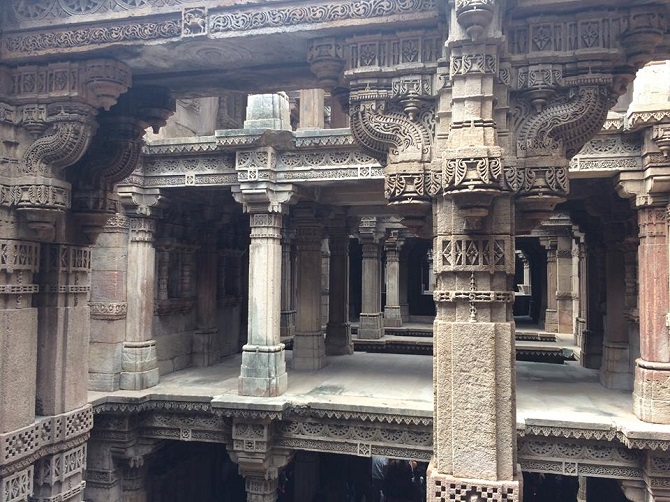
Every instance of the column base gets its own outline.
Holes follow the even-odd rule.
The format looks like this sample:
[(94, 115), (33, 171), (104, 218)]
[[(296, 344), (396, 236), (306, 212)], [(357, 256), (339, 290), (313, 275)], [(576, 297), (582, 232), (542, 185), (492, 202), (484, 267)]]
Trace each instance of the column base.
[(670, 424), (670, 364), (648, 362), (638, 358), (636, 362), (633, 398), (633, 412), (640, 420), (651, 423)]
[(402, 326), (402, 317), (401, 313), (400, 306), (386, 306), (384, 310), (384, 319), (383, 324), (387, 327), (398, 327)]
[(293, 368), (297, 370), (317, 370), (323, 367), (327, 364), (326, 359), (326, 350), (324, 337), (321, 332), (315, 332), (311, 333), (296, 333), (293, 345)]
[(610, 389), (633, 390), (633, 376), (630, 370), (629, 357), (629, 345), (625, 342), (609, 342), (605, 341), (603, 349), (602, 364), (600, 374), (600, 380), (603, 386)]
[(351, 325), (348, 323), (328, 323), (326, 330), (326, 338), (325, 343), (327, 355), (349, 355), (353, 354), (354, 350), (351, 332)]
[(512, 481), (493, 481), (462, 478), (436, 473), (432, 461), (428, 467), (427, 478), (427, 489), (426, 502), (449, 502), (456, 501), (469, 502), (473, 501), (520, 502), (522, 497), (522, 480), (519, 476)]
[(250, 396), (271, 397), (283, 394), (287, 388), (287, 378), (284, 345), (267, 346), (245, 345), (242, 350), (242, 359), (241, 372), (238, 382), (238, 395)]
[(379, 339), (384, 335), (383, 318), (382, 313), (361, 313), (359, 322), (358, 337), (360, 339)]
[(120, 375), (119, 385), (120, 389), (127, 390), (140, 390), (152, 387), (158, 384), (159, 380), (159, 372), (157, 364), (156, 345), (155, 339), (141, 342), (124, 342), (122, 350), (122, 371)]
[(559, 327), (558, 318), (558, 314), (557, 310), (551, 309), (546, 309), (545, 314), (545, 324), (544, 329), (546, 332), (550, 332), (554, 333), (558, 332)]

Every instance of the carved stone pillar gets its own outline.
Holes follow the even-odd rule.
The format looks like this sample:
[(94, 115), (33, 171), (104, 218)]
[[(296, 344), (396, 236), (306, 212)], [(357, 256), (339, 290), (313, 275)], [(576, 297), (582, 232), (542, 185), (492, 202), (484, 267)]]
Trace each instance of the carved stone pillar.
[(573, 272), (572, 259), (572, 236), (570, 232), (571, 225), (563, 228), (563, 233), (557, 237), (556, 264), (556, 289), (557, 333), (572, 334), (574, 327), (573, 302), (574, 294), (572, 276)]
[[(645, 501), (662, 502), (670, 502), (670, 458), (667, 454), (648, 451), (643, 466), (643, 475), (646, 488), (646, 496)], [(629, 490), (630, 492), (639, 493), (639, 490)]]
[(400, 251), (399, 256), (399, 296), (401, 316), (401, 322), (405, 323), (409, 321), (409, 317), (408, 284), (409, 269), (407, 252)]
[(303, 130), (324, 129), (324, 91), (321, 89), (307, 89), (305, 90), (300, 90), (300, 99), (299, 130)]
[(630, 358), (628, 338), (628, 328), (625, 316), (626, 312), (625, 305), (625, 267), (623, 241), (623, 234), (615, 223), (607, 224), (606, 241), (605, 271), (606, 291), (606, 313), (602, 362), (600, 373), (600, 381), (605, 387), (619, 389), (632, 390), (633, 379), (630, 370)]
[(587, 496), (588, 480), (587, 476), (578, 476), (578, 491), (577, 493), (576, 502), (588, 502)]
[[(507, 494), (507, 500), (520, 500), (516, 466), (514, 343), (512, 308), (514, 296), (512, 289), (514, 266), (514, 205), (511, 196), (499, 196), (493, 200), (489, 216), (482, 220), (478, 232), (464, 232), (469, 212), (463, 212), (451, 198), (436, 202), (434, 252), (436, 258), (437, 285), (434, 294), (437, 312), (434, 328), (434, 382), (436, 415), (434, 419), (434, 455), (428, 474), (428, 500), (435, 501), (452, 498), (464, 500), (474, 495), (503, 492)], [(471, 377), (474, 370), (479, 378)]]
[(328, 322), (329, 312), (329, 298), (330, 276), (329, 272), (330, 266), (330, 256), (329, 243), (327, 238), (322, 239), (321, 254), (321, 321), (322, 331), (325, 331)]
[[(244, 211), (250, 215), (251, 240), (249, 250), (248, 333), (247, 342), (242, 348), (242, 362), (239, 380), (239, 394), (253, 396), (276, 396), (286, 392), (287, 380), (284, 345), (280, 341), (282, 242), (283, 215), (287, 213), (289, 204), (295, 202), (295, 193), (291, 185), (278, 186), (271, 182), (261, 181), (275, 179), (277, 153), (273, 147), (269, 146), (255, 149), (238, 151), (236, 155), (236, 169), (240, 186), (233, 189), (233, 195), (237, 201), (243, 204)], [(278, 121), (283, 113), (281, 106), (276, 112)]]
[(297, 299), (296, 328), (293, 352), (293, 365), (294, 369), (313, 370), (319, 369), (326, 365), (325, 352), (325, 342), (321, 326), (321, 251), (323, 232), (323, 226), (316, 218), (312, 207), (296, 207), (294, 215), (296, 227), (297, 257), (298, 273), (296, 288)]
[(638, 208), (638, 218), (640, 242), (638, 252), (639, 277), (640, 341), (641, 357), (636, 361), (634, 390), (633, 395), (633, 409), (636, 416), (642, 420), (655, 423), (670, 423), (670, 388), (667, 384), (670, 380), (670, 345), (668, 341), (668, 329), (667, 318), (669, 301), (668, 280), (668, 228), (667, 207), (651, 207)]
[(397, 231), (392, 231), (390, 237), (385, 241), (386, 264), (386, 300), (384, 310), (384, 326), (393, 327), (402, 326), (402, 318), (400, 304), (400, 264), (399, 257), (403, 242), (399, 236)]
[(155, 386), (159, 380), (159, 374), (155, 341), (153, 337), (153, 326), (156, 279), (156, 253), (155, 242), (156, 222), (154, 218), (158, 216), (161, 194), (156, 190), (142, 190), (130, 187), (121, 192), (121, 196), (128, 213), (130, 230), (128, 248), (127, 288), (128, 306), (126, 320), (126, 336), (122, 351), (122, 369), (120, 380), (120, 389), (138, 390)]
[[(35, 283), (35, 274), (40, 270), (40, 245), (34, 242), (10, 239), (0, 239), (0, 248), (3, 258), (0, 263), (0, 320), (2, 328), (0, 332), (0, 358), (0, 434), (9, 432), (31, 424), (35, 417), (36, 374), (37, 368), (37, 308), (33, 306), (33, 297), (39, 292), (39, 285)], [(20, 477), (14, 480), (19, 483)]]
[(247, 343), (243, 348), (241, 374), (239, 380), (239, 391), (240, 395), (265, 396), (274, 396), (282, 394), (287, 389), (287, 379), (284, 346), (280, 341), (281, 277), (281, 239), (282, 217), (280, 213), (254, 213), (250, 214), (251, 241), (249, 251), (249, 298), (253, 298), (249, 306), (249, 329)]
[(122, 214), (118, 214), (105, 222), (92, 251), (91, 294), (90, 308), (91, 322), (91, 330), (89, 350), (89, 389), (97, 391), (114, 391), (119, 389), (122, 361), (121, 354), (126, 335), (126, 316), (128, 307), (126, 290), (127, 286), (128, 247), (130, 222), (128, 218)]
[(295, 293), (293, 285), (294, 267), (295, 257), (293, 251), (293, 242), (295, 235), (294, 230), (288, 228), (285, 220), (282, 232), (282, 253), (281, 314), (281, 318), (280, 327), (281, 337), (293, 337), (295, 333), (296, 310), (295, 309)]
[(40, 271), (40, 295), (38, 299), (38, 362), (36, 410), (39, 415), (56, 415), (81, 407), (87, 403), (88, 361), (88, 341), (90, 330), (90, 312), (88, 304), (90, 289), (91, 249), (87, 247), (58, 244), (43, 244), (41, 249), (42, 259), (42, 267)]
[(203, 229), (204, 243), (201, 249), (196, 252), (197, 265), (195, 267), (196, 274), (197, 316), (198, 329), (193, 332), (193, 365), (202, 367), (209, 366), (218, 362), (217, 354), (214, 354), (214, 344), (218, 334), (216, 314), (218, 286), (219, 277), (212, 271), (217, 271), (218, 254), (216, 248), (216, 229)]
[(384, 335), (383, 318), (381, 310), (381, 245), (379, 241), (381, 236), (377, 231), (377, 222), (375, 217), (370, 218), (363, 218), (359, 228), (360, 238), (362, 245), (362, 305), (359, 322), (358, 337), (364, 339), (379, 339)]
[(334, 219), (328, 229), (330, 256), (329, 279), (329, 313), (326, 331), (326, 354), (331, 355), (353, 354), (353, 344), (348, 314), (349, 302), (349, 233), (345, 218), (343, 215)]
[(541, 239), (542, 244), (546, 250), (547, 262), (546, 267), (547, 273), (547, 277), (546, 281), (547, 287), (546, 293), (547, 297), (546, 301), (547, 305), (545, 312), (545, 323), (544, 330), (550, 332), (558, 332), (558, 319), (556, 290), (557, 284), (557, 244), (556, 239)]
[(604, 330), (604, 313), (603, 308), (606, 302), (605, 267), (605, 252), (602, 244), (594, 240), (587, 245), (586, 262), (586, 284), (587, 288), (586, 329), (583, 333), (583, 343), (581, 347), (582, 355), (581, 362), (584, 367), (596, 369), (601, 367)]

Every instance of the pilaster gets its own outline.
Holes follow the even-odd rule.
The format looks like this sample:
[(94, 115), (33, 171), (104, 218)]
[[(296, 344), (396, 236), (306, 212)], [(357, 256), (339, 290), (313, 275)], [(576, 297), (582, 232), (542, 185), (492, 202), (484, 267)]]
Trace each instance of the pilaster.
[(543, 239), (541, 242), (546, 250), (547, 288), (547, 307), (545, 313), (545, 331), (554, 332), (558, 332), (558, 319), (556, 289), (557, 267), (557, 260), (556, 256), (557, 252), (557, 245), (555, 239)]
[(294, 281), (295, 257), (294, 248), (295, 230), (289, 227), (288, 222), (285, 218), (282, 233), (282, 280), (280, 333), (282, 338), (292, 338), (295, 334), (296, 313), (295, 304), (295, 288), (293, 287)]
[(89, 351), (89, 390), (102, 391), (114, 391), (120, 388), (121, 354), (126, 335), (126, 317), (128, 308), (127, 293), (127, 276), (130, 221), (125, 215), (119, 213), (107, 220), (100, 233), (92, 250), (91, 295), (90, 307), (91, 315), (91, 329)]
[(353, 344), (348, 314), (349, 304), (349, 230), (344, 215), (337, 215), (329, 222), (328, 233), (330, 256), (329, 279), (329, 313), (326, 331), (326, 354), (331, 355), (342, 355), (353, 354)]
[[(292, 185), (276, 185), (277, 152), (272, 145), (236, 151), (236, 168), (239, 186), (233, 187), (233, 197), (243, 205), (243, 210), (248, 213), (251, 231), (249, 253), (249, 286), (248, 297), (254, 300), (249, 302), (247, 343), (242, 347), (242, 362), (239, 380), (239, 394), (254, 396), (276, 396), (286, 392), (287, 380), (285, 357), (285, 346), (280, 342), (281, 333), (280, 328), (282, 285), (282, 232), (284, 216), (288, 211), (289, 205), (295, 203), (296, 195)], [(283, 104), (277, 108), (273, 106), (263, 111), (263, 116), (273, 121), (285, 120)], [(247, 108), (255, 106), (256, 100), (251, 96)], [(260, 100), (265, 103), (275, 103), (274, 97)], [(266, 126), (280, 128), (281, 124)]]
[(633, 406), (634, 413), (642, 420), (655, 423), (670, 423), (670, 387), (666, 384), (670, 379), (670, 348), (667, 343), (668, 337), (667, 315), (668, 311), (668, 249), (667, 206), (651, 206), (638, 208), (638, 218), (640, 243), (638, 253), (639, 272), (640, 338), (641, 357), (636, 361)]
[(160, 205), (163, 198), (157, 189), (147, 190), (130, 187), (120, 193), (129, 216), (128, 264), (127, 269), (127, 289), (128, 305), (126, 319), (126, 336), (122, 347), (121, 360), (120, 389), (139, 390), (155, 386), (159, 380), (159, 374), (155, 340), (153, 338), (154, 301), (155, 297), (156, 250), (155, 246), (156, 218), (160, 216)]
[(402, 326), (402, 317), (400, 303), (400, 263), (399, 256), (404, 240), (399, 235), (399, 230), (392, 230), (384, 245), (386, 260), (386, 272), (385, 276), (386, 282), (386, 303), (384, 307), (384, 326), (391, 327), (395, 327)]
[(298, 271), (296, 289), (297, 298), (296, 329), (293, 351), (293, 365), (294, 369), (311, 370), (317, 370), (326, 365), (325, 352), (325, 341), (321, 326), (321, 291), (322, 263), (321, 252), (324, 229), (322, 223), (317, 219), (314, 206), (296, 206), (293, 214), (296, 227), (297, 259)]
[(377, 228), (377, 217), (363, 217), (359, 226), (359, 236), (362, 246), (362, 306), (359, 321), (358, 337), (362, 339), (378, 339), (384, 336), (383, 317), (381, 310), (381, 240), (382, 234)]
[(81, 407), (87, 403), (88, 360), (90, 325), (90, 309), (88, 304), (90, 291), (91, 247), (60, 244), (41, 244), (40, 294), (38, 300), (38, 328), (37, 389), (36, 410), (39, 415), (56, 415)]

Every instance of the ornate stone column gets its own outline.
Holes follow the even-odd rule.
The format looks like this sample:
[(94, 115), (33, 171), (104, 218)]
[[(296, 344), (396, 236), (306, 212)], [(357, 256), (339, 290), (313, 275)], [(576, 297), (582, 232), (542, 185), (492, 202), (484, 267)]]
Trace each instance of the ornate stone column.
[(37, 330), (38, 312), (33, 302), (33, 298), (40, 291), (35, 276), (39, 271), (40, 263), (40, 245), (36, 242), (9, 238), (11, 226), (16, 231), (16, 222), (12, 221), (13, 225), (0, 225), (0, 249), (4, 258), (0, 263), (0, 320), (2, 328), (0, 332), (0, 354), (4, 355), (0, 360), (0, 434), (8, 433), (33, 423), (35, 416), (36, 377), (37, 367)]
[(328, 227), (328, 232), (330, 255), (329, 280), (329, 313), (326, 331), (326, 354), (331, 355), (353, 354), (353, 344), (348, 314), (349, 304), (349, 232), (344, 215), (336, 215), (331, 221)]
[(239, 391), (240, 395), (273, 396), (282, 394), (287, 389), (287, 380), (284, 347), (280, 342), (279, 318), (281, 305), (281, 239), (282, 213), (252, 213), (250, 216), (251, 240), (249, 252), (249, 298), (254, 300), (249, 304), (248, 339), (243, 348), (241, 374), (239, 380)]
[(626, 320), (625, 297), (625, 273), (626, 269), (624, 257), (623, 234), (621, 225), (613, 222), (605, 226), (606, 251), (605, 262), (606, 302), (606, 310), (602, 363), (600, 371), (600, 381), (605, 387), (610, 388), (632, 390), (633, 379), (630, 370), (628, 334), (628, 328)]
[(321, 326), (321, 252), (323, 233), (323, 226), (317, 218), (315, 212), (315, 208), (311, 206), (297, 206), (294, 211), (294, 219), (296, 227), (296, 241), (298, 273), (296, 288), (297, 299), (296, 328), (293, 350), (293, 365), (294, 369), (313, 370), (319, 369), (326, 365), (325, 352), (325, 342)]
[(128, 307), (126, 290), (127, 286), (127, 275), (130, 220), (125, 215), (118, 214), (108, 220), (103, 227), (92, 250), (91, 295), (90, 307), (91, 329), (89, 352), (89, 389), (97, 391), (114, 391), (119, 389), (122, 361), (121, 354), (126, 335), (126, 316)]
[(305, 90), (300, 90), (300, 110), (299, 130), (303, 130), (324, 129), (324, 91), (321, 89), (307, 89)]
[(362, 218), (359, 228), (359, 237), (362, 244), (362, 304), (359, 322), (358, 337), (364, 339), (379, 339), (384, 335), (383, 316), (381, 309), (381, 245), (380, 240), (381, 236), (377, 229), (377, 219), (373, 217)]
[(281, 337), (293, 337), (295, 333), (296, 310), (295, 309), (295, 294), (293, 286), (294, 264), (293, 242), (295, 237), (295, 231), (287, 225), (288, 219), (285, 219), (282, 231), (282, 271), (281, 294), (281, 317), (280, 326)]
[(197, 307), (197, 317), (198, 329), (193, 332), (193, 365), (204, 367), (218, 362), (218, 357), (213, 353), (215, 340), (218, 334), (216, 315), (218, 284), (220, 278), (212, 271), (217, 271), (218, 254), (216, 249), (217, 229), (213, 222), (205, 221), (202, 230), (204, 244), (200, 250), (196, 251), (197, 264), (195, 270), (197, 277), (196, 281)]
[(409, 272), (408, 261), (408, 256), (406, 251), (403, 251), (404, 247), (399, 254), (399, 296), (401, 316), (401, 322), (405, 323), (409, 321), (409, 317), (408, 284), (408, 276)]
[[(120, 389), (138, 390), (155, 386), (159, 380), (159, 374), (156, 350), (156, 343), (153, 337), (153, 325), (155, 301), (156, 271), (156, 250), (155, 245), (156, 217), (160, 216), (159, 208), (162, 197), (157, 189), (144, 190), (133, 187), (124, 187), (120, 194), (128, 214), (130, 230), (128, 248), (127, 288), (128, 302), (128, 310), (126, 318), (126, 338), (123, 344), (122, 355), (122, 371), (120, 377)], [(159, 294), (167, 291), (167, 284), (158, 280)]]
[[(253, 396), (276, 396), (284, 393), (287, 387), (287, 380), (284, 345), (280, 341), (280, 327), (282, 284), (282, 236), (283, 220), (290, 204), (295, 202), (295, 193), (291, 185), (276, 185), (272, 180), (276, 180), (277, 152), (272, 145), (236, 151), (236, 168), (239, 184), (233, 188), (233, 195), (238, 202), (242, 203), (244, 211), (250, 215), (251, 239), (249, 250), (248, 333), (247, 342), (242, 348), (242, 362), (239, 380), (239, 394)], [(285, 95), (249, 96), (245, 128), (257, 127), (281, 129), (290, 129), (288, 110), (288, 101)], [(286, 133), (277, 133), (276, 137), (279, 142), (286, 138)]]
[(403, 239), (399, 237), (399, 232), (395, 229), (386, 240), (384, 245), (386, 256), (386, 303), (384, 309), (384, 326), (393, 327), (402, 326), (402, 318), (400, 304), (400, 262), (399, 257), (403, 242)]
[(636, 362), (633, 401), (634, 412), (641, 420), (657, 423), (670, 423), (670, 391), (665, 382), (670, 380), (670, 345), (668, 341), (668, 332), (667, 319), (669, 295), (668, 288), (668, 222), (666, 206), (645, 206), (638, 208), (638, 218), (640, 243), (638, 252), (639, 274), (640, 343), (641, 357)]
[(545, 249), (547, 258), (546, 263), (547, 277), (546, 281), (547, 287), (546, 291), (547, 299), (546, 301), (547, 305), (545, 312), (545, 323), (544, 330), (550, 332), (558, 332), (558, 319), (556, 290), (557, 282), (557, 243), (555, 238), (541, 238), (541, 243)]

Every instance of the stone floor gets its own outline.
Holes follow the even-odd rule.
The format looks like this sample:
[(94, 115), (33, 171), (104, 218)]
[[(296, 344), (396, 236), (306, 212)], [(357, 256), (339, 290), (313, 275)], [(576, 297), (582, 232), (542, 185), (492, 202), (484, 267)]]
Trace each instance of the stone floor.
[[(175, 399), (212, 401), (212, 406), (223, 408), (246, 408), (281, 409), (288, 404), (361, 411), (381, 411), (417, 416), (432, 416), (432, 357), (402, 354), (377, 354), (358, 352), (350, 356), (332, 356), (328, 358), (329, 365), (317, 372), (289, 370), (289, 385), (286, 394), (275, 398), (252, 398), (237, 395), (237, 381), (241, 360), (239, 355), (231, 356), (218, 365), (206, 368), (191, 368), (164, 376), (156, 387), (142, 391), (119, 391), (112, 393), (89, 392), (89, 400), (95, 404), (107, 401), (124, 401), (138, 399)], [(641, 422), (632, 413), (631, 392), (606, 389), (598, 383), (598, 371), (582, 368), (575, 362), (560, 364), (517, 362), (517, 427), (522, 428), (529, 424), (579, 428), (614, 429), (625, 432), (630, 437), (670, 439), (667, 427)], [(287, 350), (287, 359), (289, 366), (293, 354)]]

